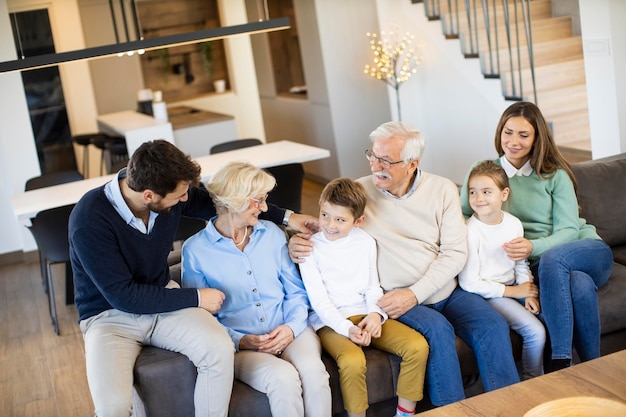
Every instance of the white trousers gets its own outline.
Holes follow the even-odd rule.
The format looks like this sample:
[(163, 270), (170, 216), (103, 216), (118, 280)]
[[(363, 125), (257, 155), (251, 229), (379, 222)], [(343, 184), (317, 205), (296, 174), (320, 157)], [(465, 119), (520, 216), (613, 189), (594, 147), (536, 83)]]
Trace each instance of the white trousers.
[(546, 338), (546, 333), (544, 325), (537, 317), (527, 310), (518, 300), (506, 297), (487, 299), (494, 309), (500, 313), (507, 321), (511, 329), (518, 333), (523, 338), (522, 359), (522, 378), (523, 380), (538, 376), (543, 374), (543, 355)]
[(331, 394), (329, 384), (329, 376), (321, 359), (321, 345), (316, 333), (308, 326), (298, 337), (294, 339), (284, 351), (281, 358), (275, 356), (271, 354), (258, 352), (250, 350), (241, 350), (235, 354), (235, 377), (258, 391), (265, 393), (269, 400), (272, 416), (307, 417), (328, 417), (332, 415)]
[(195, 416), (226, 417), (232, 390), (234, 350), (233, 342), (218, 321), (208, 312), (199, 308), (189, 308), (167, 313), (137, 315), (111, 309), (81, 321), (80, 326), (84, 335), (87, 375), (89, 385), (95, 408), (96, 417), (129, 417), (133, 411), (133, 370), (136, 359), (143, 345), (150, 345), (184, 354), (194, 363), (198, 372), (194, 394)]

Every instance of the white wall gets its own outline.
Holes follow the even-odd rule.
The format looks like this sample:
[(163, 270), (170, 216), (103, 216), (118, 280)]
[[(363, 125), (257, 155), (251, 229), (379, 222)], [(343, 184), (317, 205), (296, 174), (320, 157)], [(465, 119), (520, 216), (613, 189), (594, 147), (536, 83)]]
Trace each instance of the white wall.
[[(29, 251), (37, 248), (29, 231), (17, 223), (10, 202), (10, 196), (23, 191), (26, 180), (40, 174), (40, 170), (20, 73), (0, 74), (0, 160), (2, 179), (0, 190), (0, 222), (4, 231), (0, 236), (0, 254), (23, 250)], [(16, 60), (14, 43), (8, 13), (12, 12), (49, 7), (49, 13), (56, 50), (60, 52), (83, 48), (81, 25), (68, 25), (67, 20), (78, 21), (79, 14), (75, 1), (71, 0), (60, 2), (43, 2), (36, 0), (0, 0), (0, 60)], [(82, 62), (64, 64), (60, 70), (71, 131), (76, 134), (94, 130), (96, 126), (96, 115), (94, 98), (87, 64)]]
[[(22, 191), (27, 178), (39, 175), (40, 170), (24, 92), (22, 85), (20, 73), (0, 74), (0, 134), (0, 189), (0, 222), (2, 226), (2, 232), (0, 236), (0, 253), (8, 253), (21, 250), (22, 246), (23, 236), (27, 231), (16, 222), (10, 200), (11, 196)], [(6, 1), (0, 0), (0, 60), (13, 60), (17, 58), (14, 46)], [(35, 242), (31, 239), (31, 246)]]
[(582, 31), (591, 136), (592, 154), (594, 159), (616, 154), (626, 152), (626, 82), (623, 77), (626, 72), (626, 29), (623, 24), (626, 14), (626, 3), (622, 0), (579, 0)]

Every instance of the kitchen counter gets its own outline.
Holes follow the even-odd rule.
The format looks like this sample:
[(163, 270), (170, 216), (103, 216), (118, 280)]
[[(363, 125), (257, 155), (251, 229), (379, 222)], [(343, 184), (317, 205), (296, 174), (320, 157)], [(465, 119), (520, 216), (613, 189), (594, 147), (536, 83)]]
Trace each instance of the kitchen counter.
[(168, 108), (168, 116), (173, 128), (174, 138), (176, 146), (184, 152), (194, 158), (208, 155), (212, 145), (239, 138), (238, 137), (234, 116), (202, 110), (186, 106), (174, 106)]
[(174, 130), (188, 128), (208, 123), (212, 123), (231, 120), (235, 120), (232, 116), (193, 108), (186, 106), (177, 106), (168, 108), (168, 116)]
[(129, 157), (143, 142), (158, 139), (164, 139), (170, 142), (174, 143), (174, 137), (171, 123), (154, 119), (153, 117), (131, 110), (127, 110), (98, 116), (97, 120), (99, 128), (103, 132), (115, 134), (125, 137), (126, 143), (128, 149)]

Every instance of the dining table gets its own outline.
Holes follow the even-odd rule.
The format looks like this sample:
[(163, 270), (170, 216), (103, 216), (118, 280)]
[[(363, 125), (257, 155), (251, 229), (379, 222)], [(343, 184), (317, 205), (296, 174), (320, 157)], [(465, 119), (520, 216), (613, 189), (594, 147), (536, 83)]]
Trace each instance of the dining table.
[[(260, 168), (264, 168), (294, 163), (303, 163), (330, 157), (330, 150), (287, 140), (282, 140), (230, 151), (193, 158), (201, 166), (201, 181), (206, 182), (221, 168), (232, 161), (247, 162)], [(83, 195), (92, 189), (102, 185), (115, 178), (116, 174), (111, 174), (33, 190), (20, 193), (12, 196), (11, 201), (15, 216), (20, 224), (27, 227), (31, 226), (31, 220), (41, 211), (66, 205), (77, 203)]]

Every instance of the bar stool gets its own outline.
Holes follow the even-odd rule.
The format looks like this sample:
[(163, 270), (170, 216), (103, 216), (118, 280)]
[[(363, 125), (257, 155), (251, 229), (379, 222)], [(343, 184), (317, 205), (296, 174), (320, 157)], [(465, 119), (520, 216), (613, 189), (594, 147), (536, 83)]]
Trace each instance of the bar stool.
[(89, 156), (88, 149), (92, 139), (101, 134), (97, 132), (91, 133), (83, 134), (72, 136), (72, 141), (76, 144), (83, 147), (82, 175), (86, 178), (90, 177), (89, 176)]
[(113, 140), (105, 143), (105, 152), (107, 152), (110, 160), (110, 165), (107, 170), (108, 173), (114, 173), (118, 171), (122, 168), (128, 163), (129, 159), (128, 151), (127, 146), (125, 140), (121, 141), (117, 140)]
[(104, 175), (104, 167), (106, 152), (106, 148), (108, 142), (112, 144), (117, 143), (123, 143), (125, 146), (125, 138), (121, 136), (118, 136), (106, 134), (102, 134), (92, 138), (91, 143), (97, 148), (101, 150), (100, 173), (101, 176)]

